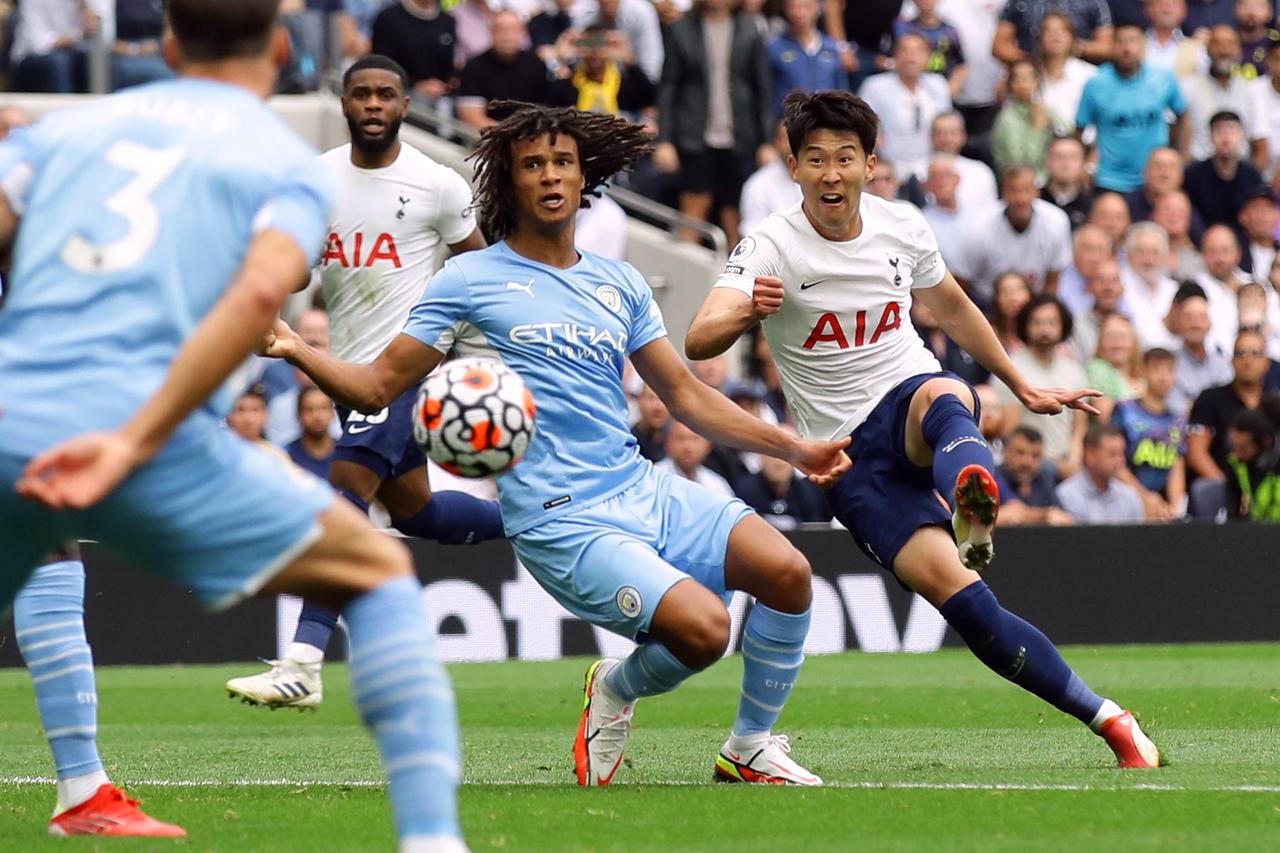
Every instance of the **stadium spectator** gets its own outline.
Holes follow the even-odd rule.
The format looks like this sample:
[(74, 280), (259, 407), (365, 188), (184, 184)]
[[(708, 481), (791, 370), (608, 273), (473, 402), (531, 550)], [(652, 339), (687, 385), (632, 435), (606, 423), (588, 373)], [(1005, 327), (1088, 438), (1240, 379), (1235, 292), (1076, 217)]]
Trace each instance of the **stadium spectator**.
[[(1237, 294), (1238, 314), (1238, 327), (1240, 331), (1254, 331), (1262, 334), (1265, 340), (1268, 358), (1280, 357), (1280, 345), (1268, 316), (1280, 316), (1280, 308), (1273, 311), (1268, 303), (1278, 299), (1272, 289), (1252, 280), (1243, 284)], [(1280, 377), (1279, 368), (1273, 364), (1268, 373), (1265, 385), (1267, 391), (1274, 390)]]
[(1086, 222), (1101, 229), (1107, 236), (1113, 247), (1120, 247), (1132, 221), (1130, 217), (1128, 206), (1121, 195), (1115, 192), (1102, 192), (1095, 197)]
[(933, 119), (930, 130), (930, 141), (934, 154), (948, 154), (954, 157), (954, 167), (959, 178), (959, 185), (956, 192), (956, 206), (970, 214), (981, 212), (998, 201), (999, 197), (994, 173), (988, 163), (963, 155), (968, 140), (963, 117), (958, 112), (949, 111), (940, 114)]
[(1075, 521), (1070, 514), (1060, 508), (1053, 476), (1044, 464), (1044, 444), (1042, 435), (1034, 428), (1022, 426), (1015, 429), (1005, 442), (1003, 463), (997, 470), (1001, 501), (1000, 524), (1032, 524), (1068, 525)]
[(1115, 248), (1106, 233), (1100, 228), (1091, 224), (1085, 224), (1073, 234), (1071, 264), (1059, 276), (1056, 297), (1065, 304), (1073, 316), (1087, 313), (1093, 303), (1087, 291), (1087, 281), (1095, 276), (1100, 265), (1115, 256)]
[(1056, 292), (1059, 274), (1071, 263), (1070, 224), (1066, 214), (1052, 204), (1039, 199), (1034, 170), (1025, 166), (1014, 166), (1003, 172), (1003, 202), (973, 219), (969, 241), (951, 270), (981, 307), (990, 305), (996, 277), (1002, 272), (1015, 271), (1025, 276), (1036, 292)]
[(1093, 402), (1101, 413), (1099, 420), (1109, 420), (1118, 402), (1137, 398), (1143, 391), (1143, 378), (1139, 343), (1131, 321), (1122, 314), (1113, 312), (1104, 317), (1099, 326), (1096, 350), (1086, 365), (1086, 375), (1089, 387), (1102, 391), (1104, 396)]
[(112, 61), (113, 89), (117, 90), (173, 77), (173, 73), (164, 60), (161, 49), (165, 25), (163, 0), (115, 0), (115, 38)]
[[(463, 68), (473, 60), (490, 50), (494, 44), (493, 30), (495, 13), (502, 7), (491, 8), (489, 0), (461, 0), (450, 7), (449, 14), (455, 20), (456, 34), (453, 57), (454, 65), (459, 68)], [(527, 46), (522, 42), (521, 47)]]
[(389, 58), (400, 64), (409, 76), (410, 87), (415, 95), (432, 99), (441, 97), (448, 93), (455, 79), (454, 53), (457, 37), (455, 19), (441, 11), (437, 0), (401, 0), (379, 11), (372, 23), (370, 41), (372, 52)]
[(791, 152), (784, 124), (779, 121), (773, 142), (777, 155), (753, 173), (744, 184), (740, 204), (742, 234), (746, 235), (756, 228), (762, 220), (772, 213), (789, 207), (801, 201), (801, 190), (791, 176), (787, 159)]
[(1111, 420), (1125, 435), (1127, 468), (1117, 475), (1140, 493), (1147, 519), (1166, 520), (1181, 516), (1186, 493), (1185, 455), (1186, 451), (1186, 420), (1171, 410), (1167, 399), (1174, 384), (1175, 356), (1164, 348), (1152, 348), (1143, 355), (1144, 379), (1140, 396), (1117, 404)]
[(14, 12), (13, 42), (10, 52), (10, 89), (21, 92), (70, 93), (87, 91), (88, 83), (87, 54), (88, 40), (99, 34), (111, 44), (114, 37), (114, 3), (110, 0), (23, 0)]
[(1247, 79), (1255, 80), (1265, 75), (1267, 54), (1274, 45), (1280, 44), (1280, 33), (1274, 27), (1276, 16), (1272, 0), (1234, 0), (1236, 26), (1241, 42), (1241, 53), (1240, 74)]
[(1199, 213), (1206, 226), (1223, 224), (1237, 229), (1239, 213), (1249, 195), (1264, 183), (1261, 173), (1251, 164), (1240, 159), (1239, 147), (1243, 132), (1239, 116), (1233, 112), (1223, 111), (1214, 115), (1211, 120), (1212, 156), (1194, 163), (1187, 167), (1184, 180), (1184, 188), (1193, 206)]
[(788, 24), (788, 29), (769, 42), (768, 48), (773, 77), (773, 96), (776, 115), (781, 115), (782, 99), (793, 89), (816, 90), (837, 89), (848, 90), (849, 79), (840, 57), (840, 48), (833, 39), (818, 30), (819, 0), (785, 0), (785, 11)]
[(947, 80), (939, 74), (926, 72), (929, 50), (928, 43), (919, 35), (907, 34), (895, 44), (893, 54), (894, 70), (867, 78), (860, 87), (859, 94), (876, 112), (880, 120), (881, 138), (876, 148), (896, 163), (902, 175), (924, 176), (931, 151), (930, 130), (934, 117), (952, 109)]
[[(1159, 147), (1150, 153), (1143, 174), (1143, 185), (1124, 196), (1129, 208), (1130, 217), (1133, 222), (1140, 222), (1152, 219), (1156, 202), (1164, 194), (1182, 190), (1185, 176), (1183, 159), (1178, 151), (1170, 147)], [(1205, 224), (1193, 208), (1190, 232), (1193, 241), (1198, 241), (1203, 235)]]
[(998, 466), (1004, 463), (1004, 435), (1006, 431), (1004, 423), (1004, 409), (997, 392), (988, 382), (975, 386), (980, 409), (979, 431), (990, 447), (993, 459)]
[(1121, 268), (1125, 305), (1143, 349), (1175, 346), (1175, 340), (1166, 323), (1178, 285), (1168, 274), (1167, 262), (1169, 255), (1167, 234), (1157, 225), (1150, 222), (1140, 222), (1132, 227), (1126, 236), (1124, 259)]
[(542, 104), (561, 104), (567, 98), (553, 83), (544, 64), (534, 51), (523, 47), (527, 40), (526, 26), (515, 12), (503, 9), (492, 16), (493, 46), (467, 63), (463, 70), (457, 92), (456, 103), (459, 120), (475, 128), (482, 129), (497, 123), (505, 115), (491, 115), (487, 107), (491, 101), (505, 99)]
[(1054, 115), (1064, 124), (1063, 131), (1072, 131), (1085, 84), (1097, 73), (1098, 67), (1075, 56), (1077, 48), (1076, 36), (1069, 17), (1060, 12), (1048, 12), (1042, 20), (1038, 41), (1037, 61), (1040, 72), (1040, 96), (1044, 104), (1051, 105)]
[[(281, 394), (296, 393), (298, 388), (314, 383), (301, 372), (281, 359), (260, 359), (259, 363), (263, 366), (255, 381), (260, 384), (269, 402)], [(309, 309), (300, 313), (294, 322), (294, 328), (309, 345), (323, 352), (328, 352), (330, 341), (330, 327), (327, 313), (318, 309)], [(289, 421), (296, 417), (296, 400), (290, 399), (286, 404), (285, 413)]]
[[(774, 362), (768, 341), (759, 326), (752, 332), (749, 364), (751, 377), (760, 379), (766, 387), (765, 402), (778, 422), (791, 422), (785, 397), (782, 391), (780, 375)], [(695, 362), (694, 364), (705, 364), (708, 362)]]
[[(1062, 303), (1050, 295), (1040, 294), (1031, 299), (1018, 316), (1018, 334), (1026, 347), (1010, 356), (1029, 383), (1041, 387), (1086, 388), (1084, 371), (1080, 364), (1062, 351), (1061, 344), (1070, 338), (1073, 330), (1072, 315)], [(1007, 428), (1012, 429), (1019, 425), (1035, 427), (1043, 436), (1047, 461), (1056, 467), (1059, 477), (1070, 476), (1080, 469), (1082, 441), (1087, 425), (1087, 416), (1083, 411), (1069, 410), (1055, 416), (1033, 413), (1026, 410), (1004, 383), (994, 383), (1005, 406)]]
[(1199, 38), (1208, 38), (1209, 28), (1221, 24), (1233, 24), (1235, 20), (1234, 11), (1234, 0), (1188, 0), (1186, 19), (1183, 24), (1183, 31)]
[(1238, 219), (1245, 246), (1241, 260), (1241, 269), (1250, 274), (1254, 280), (1270, 287), (1270, 272), (1277, 253), (1276, 231), (1280, 224), (1280, 211), (1277, 207), (1277, 197), (1273, 189), (1265, 184), (1259, 184), (1250, 191), (1238, 215)]
[(1064, 135), (1070, 126), (1040, 98), (1040, 73), (1034, 64), (1027, 60), (1019, 60), (1010, 67), (1008, 84), (1009, 94), (995, 122), (992, 132), (992, 146), (995, 165), (1001, 172), (1014, 165), (1028, 166), (1035, 171), (1037, 182), (1042, 183), (1045, 176), (1045, 159), (1049, 142), (1055, 136)]
[(621, 32), (629, 42), (635, 58), (635, 63), (656, 86), (663, 75), (665, 53), (664, 38), (657, 11), (653, 3), (648, 0), (598, 0), (598, 2), (577, 5), (574, 21), (575, 28), (583, 29), (593, 24), (603, 24), (608, 30)]
[[(713, 443), (703, 465), (723, 478), (732, 485), (745, 475), (760, 472), (763, 458), (760, 454), (740, 451), (730, 447)], [(759, 379), (750, 378), (743, 380), (728, 380), (723, 384), (722, 393), (749, 414), (772, 424), (777, 424), (777, 420), (772, 411), (764, 402), (768, 390)]]
[(1148, 22), (1146, 52), (1147, 62), (1153, 67), (1168, 71), (1178, 78), (1205, 71), (1208, 67), (1209, 61), (1204, 45), (1201, 41), (1184, 33), (1182, 26), (1187, 16), (1187, 0), (1145, 0), (1145, 15)]
[(1067, 16), (1079, 41), (1077, 52), (1082, 58), (1095, 63), (1105, 62), (1112, 54), (1113, 30), (1110, 10), (1105, 0), (1011, 0), (1003, 8), (992, 49), (993, 55), (1007, 64), (1023, 59), (1029, 59), (1035, 50), (1042, 22), (1049, 11), (1059, 11)]
[(243, 439), (281, 458), (287, 458), (285, 452), (278, 446), (267, 440), (265, 433), (267, 422), (267, 402), (265, 394), (261, 386), (253, 386), (241, 393), (237, 398), (231, 411), (227, 416), (226, 423), (232, 431)]
[(958, 190), (961, 180), (957, 170), (958, 158), (950, 154), (935, 154), (931, 159), (923, 189), (926, 194), (926, 203), (921, 211), (933, 231), (944, 261), (952, 267), (963, 250), (968, 231), (965, 219), (958, 206)]
[(338, 46), (344, 62), (354, 61), (372, 51), (372, 38), (374, 22), (381, 11), (399, 0), (341, 0), (341, 10), (337, 16), (337, 30)]
[(1095, 184), (1099, 190), (1128, 192), (1142, 185), (1142, 172), (1151, 151), (1170, 144), (1171, 134), (1165, 113), (1176, 115), (1174, 139), (1180, 135), (1186, 105), (1176, 80), (1170, 72), (1144, 64), (1145, 37), (1140, 29), (1130, 26), (1117, 27), (1113, 58), (1085, 85), (1075, 123), (1081, 131), (1091, 126), (1095, 128), (1098, 160)]
[(672, 419), (664, 402), (649, 386), (645, 384), (637, 398), (638, 417), (631, 430), (637, 441), (640, 453), (652, 462), (661, 461), (666, 456), (665, 446), (666, 434)]
[(1222, 225), (1215, 225), (1208, 229), (1204, 239), (1203, 254), (1206, 270), (1194, 279), (1203, 289), (1206, 295), (1212, 323), (1211, 338), (1219, 348), (1226, 352), (1232, 346), (1238, 330), (1238, 307), (1236, 294), (1242, 285), (1250, 279), (1239, 267), (1242, 253), (1234, 230)]
[(1273, 417), (1265, 410), (1271, 407), (1265, 404), (1261, 410), (1239, 412), (1230, 425), (1230, 442), (1231, 450), (1228, 460), (1229, 469), (1225, 481), (1227, 517), (1231, 521), (1280, 522), (1280, 454), (1277, 450), (1276, 427)]
[[(574, 29), (570, 10), (575, 5), (574, 0), (543, 0), (543, 8), (528, 21), (528, 28), (531, 46), (543, 61), (553, 68), (558, 62), (556, 48), (562, 37), (569, 31)], [(568, 38), (574, 37), (571, 32)]]
[(628, 221), (626, 213), (619, 204), (606, 194), (598, 198), (592, 198), (589, 207), (580, 207), (576, 215), (574, 243), (578, 249), (615, 260), (626, 260), (628, 241), (627, 242)]
[(673, 420), (667, 431), (664, 444), (665, 458), (656, 463), (655, 467), (670, 474), (687, 479), (720, 496), (730, 497), (734, 494), (728, 482), (703, 464), (712, 449), (711, 442), (680, 422)]
[(582, 110), (624, 115), (634, 120), (647, 118), (656, 125), (657, 99), (656, 87), (636, 64), (626, 36), (619, 31), (606, 29), (603, 24), (593, 24), (572, 39), (572, 53), (565, 57), (572, 62), (572, 70), (568, 77), (555, 84), (564, 90), (555, 100), (571, 103)]
[(1207, 72), (1186, 77), (1180, 81), (1187, 108), (1183, 137), (1179, 146), (1185, 157), (1196, 161), (1223, 155), (1221, 146), (1211, 137), (1218, 118), (1225, 113), (1232, 114), (1242, 129), (1242, 135), (1232, 137), (1238, 158), (1251, 160), (1258, 169), (1266, 168), (1269, 128), (1267, 122), (1265, 93), (1255, 80), (1246, 79), (1239, 71), (1241, 45), (1238, 32), (1229, 25), (1214, 26), (1208, 44), (1210, 66)]
[(956, 374), (972, 385), (984, 383), (990, 379), (990, 373), (941, 329), (940, 324), (930, 308), (923, 301), (913, 300), (910, 312), (911, 321), (921, 339), (938, 360), (944, 369)]
[(285, 446), (285, 451), (294, 464), (327, 482), (336, 442), (329, 429), (336, 416), (333, 402), (317, 387), (312, 386), (304, 389), (298, 394), (296, 415), (299, 431), (299, 437)]
[(1269, 162), (1273, 177), (1280, 153), (1280, 42), (1276, 42), (1268, 49), (1266, 62), (1267, 76), (1258, 84), (1262, 89), (1268, 117), (1269, 136), (1268, 147)]
[(730, 369), (730, 362), (727, 354), (690, 363), (690, 369), (699, 380), (723, 393), (729, 381)]
[[(771, 76), (766, 48), (751, 20), (732, 13), (729, 0), (706, 0), (667, 30), (666, 55), (659, 92), (659, 137), (652, 161), (661, 173), (680, 173), (680, 209), (686, 216), (706, 222), (715, 211), (732, 245), (739, 238), (741, 188), (753, 170), (774, 155), (769, 142), (776, 128)], [(686, 229), (682, 238), (697, 241), (697, 233)]]
[(1208, 388), (1200, 393), (1192, 407), (1188, 420), (1187, 459), (1192, 514), (1201, 518), (1213, 518), (1225, 503), (1224, 472), (1230, 468), (1228, 457), (1230, 452), (1229, 427), (1241, 411), (1259, 409), (1264, 395), (1264, 380), (1270, 364), (1266, 356), (1264, 337), (1256, 332), (1243, 332), (1236, 338), (1232, 359), (1234, 375), (1230, 384)]
[(1199, 394), (1207, 388), (1228, 384), (1233, 376), (1231, 361), (1208, 337), (1211, 326), (1207, 300), (1203, 288), (1191, 281), (1180, 287), (1175, 297), (1169, 319), (1170, 327), (1179, 342), (1174, 350), (1175, 362), (1174, 387), (1169, 396), (1170, 406), (1175, 414), (1186, 417)]
[(1075, 137), (1062, 137), (1051, 141), (1047, 150), (1045, 162), (1046, 179), (1040, 193), (1041, 199), (1054, 205), (1066, 213), (1073, 232), (1085, 223), (1094, 200), (1094, 194), (1088, 183), (1085, 168), (1086, 155), (1084, 145)]
[(842, 54), (846, 69), (851, 75), (851, 89), (856, 89), (865, 78), (885, 69), (887, 49), (892, 42), (892, 27), (903, 6), (903, 0), (825, 0), (824, 15), (824, 30), (839, 43), (847, 45)]
[(1056, 491), (1061, 507), (1079, 522), (1089, 524), (1118, 524), (1137, 523), (1144, 520), (1145, 512), (1142, 500), (1136, 489), (1119, 479), (1117, 475), (1126, 468), (1124, 431), (1112, 424), (1105, 423), (1092, 426), (1084, 438), (1083, 470), (1059, 484)]
[[(735, 493), (764, 519), (780, 530), (792, 530), (804, 523), (827, 522), (831, 520), (831, 512), (822, 490), (798, 473), (788, 461), (762, 456), (760, 471), (753, 473), (743, 473), (733, 481)], [(782, 427), (786, 431), (794, 433), (791, 427)]]
[(1100, 263), (1092, 276), (1086, 279), (1086, 293), (1090, 300), (1088, 311), (1075, 315), (1073, 332), (1069, 340), (1074, 359), (1081, 364), (1087, 364), (1096, 354), (1103, 324), (1111, 315), (1119, 312), (1124, 293), (1118, 262), (1112, 258), (1107, 258)]
[(1157, 198), (1150, 219), (1168, 234), (1170, 255), (1168, 263), (1170, 274), (1177, 280), (1193, 279), (1206, 269), (1203, 260), (1190, 233), (1195, 213), (1190, 201), (1185, 192), (1169, 192)]
[(997, 25), (997, 12), (1006, 0), (941, 0), (937, 9), (942, 19), (957, 28), (968, 74), (959, 92), (953, 96), (953, 104), (964, 117), (966, 130), (974, 140), (976, 149), (985, 150), (987, 136), (998, 110), (997, 91), (1004, 78), (1005, 70), (1003, 64), (990, 52)]
[(949, 95), (954, 99), (962, 89), (968, 77), (968, 72), (959, 32), (955, 27), (943, 20), (938, 13), (939, 0), (915, 0), (917, 16), (912, 19), (899, 18), (893, 25), (893, 38), (895, 43), (908, 34), (915, 34), (925, 39), (930, 51), (926, 64), (926, 71), (940, 74), (949, 80)]
[(871, 177), (864, 186), (864, 191), (883, 199), (891, 201), (906, 201), (919, 207), (923, 207), (927, 203), (922, 186), (915, 176), (908, 174), (905, 183), (901, 180), (896, 165), (887, 157), (878, 158)]
[(991, 310), (989, 314), (991, 324), (1006, 352), (1013, 354), (1023, 348), (1024, 344), (1018, 336), (1018, 317), (1024, 307), (1031, 301), (1032, 293), (1031, 288), (1025, 277), (1017, 273), (1008, 272), (999, 276), (995, 284)]

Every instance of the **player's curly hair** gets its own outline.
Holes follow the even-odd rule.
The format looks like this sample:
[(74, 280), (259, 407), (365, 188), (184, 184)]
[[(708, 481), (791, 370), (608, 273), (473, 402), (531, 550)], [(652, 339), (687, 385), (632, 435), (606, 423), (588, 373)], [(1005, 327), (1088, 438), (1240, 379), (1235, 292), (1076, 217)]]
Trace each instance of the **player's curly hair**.
[(653, 146), (646, 127), (615, 116), (564, 107), (550, 107), (509, 100), (497, 100), (488, 105), (491, 113), (512, 112), (497, 124), (484, 130), (475, 149), (468, 159), (475, 162), (475, 190), (473, 208), (478, 209), (481, 228), (491, 240), (505, 239), (516, 226), (515, 194), (513, 184), (513, 148), (516, 141), (535, 139), (548, 133), (553, 141), (560, 132), (576, 140), (585, 184), (580, 206), (590, 207), (590, 197), (599, 197), (604, 186), (618, 172), (630, 170)]

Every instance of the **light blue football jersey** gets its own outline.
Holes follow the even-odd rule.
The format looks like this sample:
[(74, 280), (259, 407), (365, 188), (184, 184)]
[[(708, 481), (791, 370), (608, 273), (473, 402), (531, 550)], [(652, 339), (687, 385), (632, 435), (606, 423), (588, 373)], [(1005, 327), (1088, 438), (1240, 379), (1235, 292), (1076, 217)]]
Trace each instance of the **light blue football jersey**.
[[(268, 228), (286, 232), (312, 257), (322, 245), (333, 195), (331, 180), (311, 149), (248, 90), (207, 80), (185, 79), (142, 87), (55, 114), (0, 144), (0, 187), (21, 219), (5, 306), (0, 311), (0, 450), (29, 455), (76, 434), (119, 427), (158, 389), (177, 351), (233, 280), (253, 234)], [(221, 412), (217, 403), (191, 417), (181, 431), (214, 428)]]
[(455, 337), (460, 355), (497, 357), (519, 374), (533, 394), (538, 409), (535, 436), (523, 461), (497, 479), (505, 529), (512, 536), (550, 519), (597, 503), (631, 486), (650, 469), (631, 432), (622, 379), (624, 358), (667, 333), (648, 284), (633, 266), (583, 252), (577, 264), (562, 270), (525, 258), (502, 243), (453, 258), (428, 282), (422, 301), (411, 311), (404, 332), (445, 352)]

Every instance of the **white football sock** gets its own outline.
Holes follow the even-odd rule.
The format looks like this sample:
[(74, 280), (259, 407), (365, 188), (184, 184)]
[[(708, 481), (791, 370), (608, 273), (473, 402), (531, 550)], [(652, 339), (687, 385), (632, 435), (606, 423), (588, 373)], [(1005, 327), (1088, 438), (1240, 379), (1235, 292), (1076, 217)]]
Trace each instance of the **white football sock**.
[(454, 836), (440, 834), (442, 835), (418, 836), (407, 836), (401, 839), (399, 845), (399, 853), (469, 853), (468, 848), (462, 840)]
[(1118, 704), (1111, 700), (1104, 698), (1103, 703), (1093, 720), (1089, 723), (1089, 727), (1097, 734), (1103, 725), (1109, 720), (1123, 713), (1123, 709)]
[(300, 663), (311, 664), (324, 662), (324, 651), (312, 645), (304, 643), (291, 642), (286, 652), (285, 658)]
[(109, 784), (110, 780), (104, 770), (98, 770), (93, 772), (57, 781), (57, 804), (55, 815), (60, 814), (90, 799), (102, 785)]

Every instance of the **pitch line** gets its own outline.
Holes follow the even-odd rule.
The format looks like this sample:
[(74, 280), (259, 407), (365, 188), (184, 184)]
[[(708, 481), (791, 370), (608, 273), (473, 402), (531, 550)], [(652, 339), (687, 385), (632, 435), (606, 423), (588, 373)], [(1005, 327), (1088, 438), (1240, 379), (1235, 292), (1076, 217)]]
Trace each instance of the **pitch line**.
[[(1213, 785), (1205, 786), (1141, 783), (1133, 785), (1109, 785), (1030, 783), (944, 783), (921, 782), (838, 781), (825, 783), (827, 788), (864, 790), (929, 790), (1061, 792), (1112, 792), (1135, 791), (1160, 792), (1204, 792), (1280, 794), (1280, 785)], [(129, 786), (172, 788), (255, 787), (376, 788), (385, 786), (385, 780), (362, 779), (349, 781), (244, 778), (228, 780), (202, 779), (154, 779), (126, 780)], [(546, 779), (487, 779), (463, 783), (475, 787), (550, 786), (572, 787), (572, 782)], [(638, 780), (618, 783), (620, 787), (660, 786), (665, 787), (712, 787), (710, 782), (670, 780)], [(53, 785), (57, 781), (52, 777), (11, 776), (0, 778), (0, 785)]]

